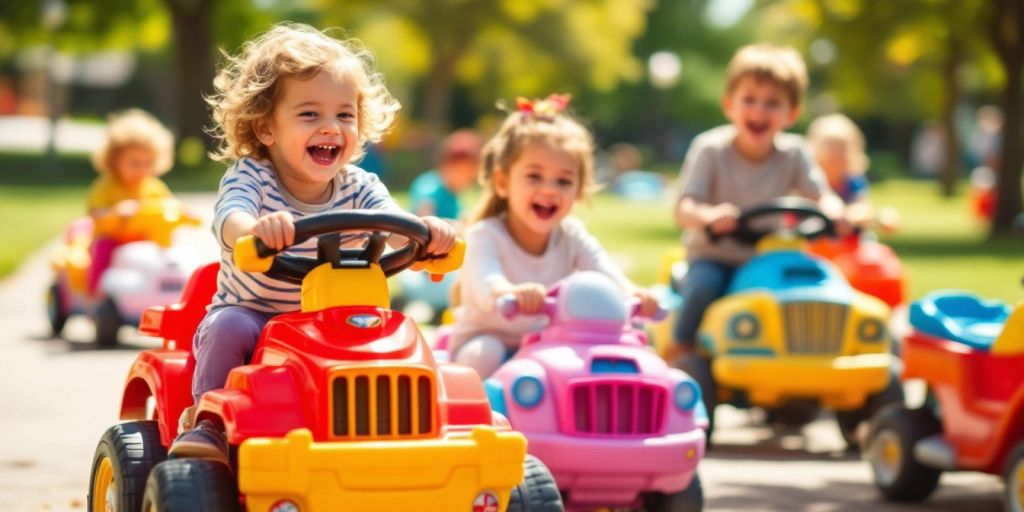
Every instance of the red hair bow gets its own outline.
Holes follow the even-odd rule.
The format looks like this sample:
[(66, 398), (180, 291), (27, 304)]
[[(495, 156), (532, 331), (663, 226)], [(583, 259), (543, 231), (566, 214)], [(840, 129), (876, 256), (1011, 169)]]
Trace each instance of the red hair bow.
[(535, 115), (541, 117), (551, 118), (565, 110), (571, 98), (570, 94), (551, 94), (543, 100), (532, 100), (522, 97), (516, 97), (516, 110), (527, 115)]

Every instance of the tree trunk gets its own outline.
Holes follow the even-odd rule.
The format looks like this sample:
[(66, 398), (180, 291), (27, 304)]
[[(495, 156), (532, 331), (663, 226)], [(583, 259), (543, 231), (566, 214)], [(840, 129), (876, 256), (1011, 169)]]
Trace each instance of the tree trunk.
[(1024, 71), (1024, 7), (1019, 0), (994, 0), (993, 41), (1006, 75), (1006, 81), (1001, 98), (1004, 117), (1002, 132), (1000, 161), (997, 176), (997, 194), (995, 215), (991, 228), (990, 237), (1012, 231), (1015, 218), (1022, 210), (1021, 172), (1024, 167), (1024, 116), (1024, 81), (1021, 76)]
[(434, 64), (425, 79), (422, 100), (422, 108), (424, 123), (431, 147), (439, 139), (446, 128), (445, 124), (450, 112), (455, 58), (439, 58)]
[(176, 123), (179, 144), (189, 138), (199, 138), (207, 148), (212, 148), (212, 139), (204, 132), (204, 126), (208, 124), (209, 115), (204, 95), (211, 91), (214, 74), (214, 46), (212, 34), (211, 20), (213, 0), (166, 0), (172, 18), (177, 50), (175, 58), (178, 71), (177, 81), (178, 87), (176, 112), (178, 117)]
[(956, 125), (955, 112), (961, 94), (957, 71), (962, 61), (962, 49), (957, 36), (954, 34), (949, 37), (948, 53), (942, 67), (943, 82), (946, 87), (946, 94), (942, 105), (941, 120), (946, 143), (944, 165), (940, 175), (941, 191), (943, 196), (950, 197), (954, 195), (957, 182), (962, 174), (961, 149), (961, 143)]

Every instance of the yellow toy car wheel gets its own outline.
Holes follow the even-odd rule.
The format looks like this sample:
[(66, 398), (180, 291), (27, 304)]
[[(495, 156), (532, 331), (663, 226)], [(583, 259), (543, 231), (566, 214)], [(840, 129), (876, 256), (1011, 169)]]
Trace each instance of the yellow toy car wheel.
[(134, 421), (113, 426), (104, 433), (97, 447), (92, 466), (88, 500), (89, 510), (139, 510), (147, 476), (151, 469), (166, 458), (166, 452), (160, 441), (159, 427), (155, 421)]

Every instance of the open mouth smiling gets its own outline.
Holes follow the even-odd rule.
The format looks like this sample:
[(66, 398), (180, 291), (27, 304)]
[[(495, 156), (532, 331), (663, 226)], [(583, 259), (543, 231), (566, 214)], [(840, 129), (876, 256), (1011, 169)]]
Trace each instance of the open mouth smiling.
[(764, 122), (760, 123), (747, 121), (746, 126), (748, 131), (755, 135), (761, 135), (767, 132), (769, 128), (769, 123)]
[(328, 145), (315, 145), (307, 147), (307, 151), (314, 162), (323, 165), (328, 165), (334, 162), (340, 152), (340, 146), (327, 144)]
[(554, 216), (558, 209), (557, 205), (549, 205), (547, 206), (535, 203), (534, 202), (531, 206), (535, 214), (541, 219), (546, 220)]

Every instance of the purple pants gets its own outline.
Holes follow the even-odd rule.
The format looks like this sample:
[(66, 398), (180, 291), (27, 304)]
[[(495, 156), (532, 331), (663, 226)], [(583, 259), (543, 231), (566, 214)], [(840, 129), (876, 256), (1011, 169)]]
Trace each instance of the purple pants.
[(192, 385), (193, 396), (196, 404), (203, 393), (215, 389), (223, 388), (229, 373), (233, 368), (246, 364), (252, 355), (264, 326), (273, 314), (260, 312), (239, 306), (221, 306), (208, 312), (200, 324), (193, 341), (193, 351), (196, 362)]

